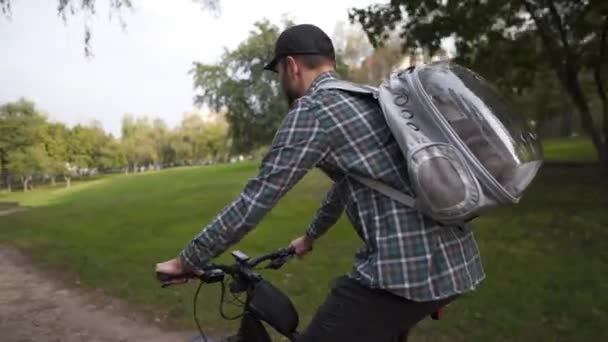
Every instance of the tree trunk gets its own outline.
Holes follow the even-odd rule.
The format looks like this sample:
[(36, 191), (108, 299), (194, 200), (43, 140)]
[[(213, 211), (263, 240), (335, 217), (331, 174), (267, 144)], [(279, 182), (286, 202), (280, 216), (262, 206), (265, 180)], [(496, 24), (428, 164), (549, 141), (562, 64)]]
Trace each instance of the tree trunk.
[(602, 143), (601, 147), (599, 151), (599, 159), (605, 174), (608, 174), (608, 100), (605, 93), (602, 99), (603, 116), (602, 121), (603, 121), (602, 128), (603, 136)]
[(564, 108), (566, 108), (563, 113), (562, 118), (560, 133), (560, 136), (565, 137), (569, 137), (572, 135), (573, 116), (573, 110), (569, 107), (571, 106), (564, 106)]
[(28, 190), (28, 178), (26, 177), (22, 177), (23, 191), (23, 192), (27, 192)]
[(605, 94), (602, 98), (602, 102), (603, 114), (602, 122), (603, 120), (602, 129), (603, 137), (601, 146), (599, 150), (599, 159), (605, 173), (608, 174), (608, 100)]
[(12, 180), (9, 174), (8, 176), (8, 173), (6, 178), (3, 177), (4, 180), (6, 185), (6, 191), (10, 193), (11, 191), (12, 193)]
[(52, 175), (54, 176), (49, 177), (51, 178), (51, 185), (54, 186), (56, 185), (56, 176)]
[(597, 92), (602, 104), (602, 128), (601, 126), (602, 137), (599, 150), (598, 150), (600, 162), (605, 173), (608, 174), (608, 97), (603, 76), (604, 76), (602, 68), (606, 62), (608, 51), (608, 14), (604, 18), (602, 31), (600, 35), (599, 48), (599, 56), (594, 71), (594, 77)]
[(64, 177), (66, 184), (66, 188), (70, 188), (71, 184), (71, 177), (67, 176), (64, 176)]
[(596, 128), (586, 99), (582, 90), (578, 76), (578, 72), (574, 66), (567, 66), (565, 85), (568, 92), (578, 110), (583, 128), (590, 137), (597, 151), (600, 151), (602, 145), (600, 135)]
[(1, 156), (0, 154), (0, 167), (1, 177), (4, 184), (6, 184), (7, 188), (10, 193), (11, 188), (10, 181), (7, 168), (7, 162), (4, 157), (3, 153)]

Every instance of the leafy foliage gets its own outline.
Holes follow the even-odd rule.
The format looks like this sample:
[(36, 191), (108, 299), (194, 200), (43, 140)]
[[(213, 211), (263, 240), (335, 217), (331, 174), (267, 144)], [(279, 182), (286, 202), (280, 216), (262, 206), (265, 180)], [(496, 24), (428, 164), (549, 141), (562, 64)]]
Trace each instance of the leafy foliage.
[(248, 38), (233, 51), (225, 51), (219, 64), (206, 64), (195, 62), (192, 71), (195, 89), (199, 92), (195, 98), (195, 104), (208, 106), (216, 111), (226, 112), (226, 118), (230, 126), (230, 135), (233, 140), (233, 147), (236, 152), (248, 151), (268, 143), (272, 138), (282, 119), (287, 110), (287, 105), (281, 96), (280, 86), (276, 76), (269, 72), (263, 70), (264, 65), (270, 60), (274, 44), (279, 34), (279, 27), (267, 21), (262, 21), (256, 23)]
[[(397, 0), (385, 5), (374, 5), (350, 10), (350, 18), (363, 26), (372, 44), (379, 46), (393, 30), (399, 33), (405, 48), (425, 47), (432, 52), (438, 49), (443, 39), (450, 37), (454, 39), (458, 54), (456, 61), (474, 69), (498, 85), (507, 93), (520, 95), (534, 87), (543, 87), (542, 82), (535, 82), (538, 75), (550, 70), (577, 109), (586, 132), (591, 138), (602, 160), (608, 166), (608, 103), (605, 87), (607, 57), (608, 3), (598, 0), (573, 1), (567, 0), (531, 0), (513, 1), (503, 0), (483, 1), (471, 0), (453, 1), (419, 0), (409, 1)], [(591, 94), (584, 92), (580, 79), (584, 73), (596, 74), (597, 96), (603, 99), (603, 125), (593, 121), (589, 106)]]
[(4, 183), (8, 183), (9, 173), (9, 156), (16, 151), (23, 151), (27, 147), (35, 144), (40, 140), (45, 119), (37, 110), (34, 103), (21, 98), (20, 100), (0, 106), (0, 162), (2, 179)]
[(151, 120), (146, 117), (136, 117), (128, 115), (124, 117), (121, 138), (117, 139), (105, 132), (99, 121), (86, 125), (80, 125), (70, 128), (61, 123), (51, 122), (37, 109), (34, 103), (25, 99), (16, 101), (0, 106), (0, 157), (2, 168), (2, 182), (10, 192), (13, 181), (21, 180), (24, 190), (28, 190), (35, 181), (45, 181), (49, 179), (53, 185), (57, 177), (63, 177), (68, 187), (72, 177), (90, 175), (98, 172), (135, 171), (158, 169), (162, 166), (191, 165), (199, 164), (209, 161), (227, 161), (230, 143), (227, 123), (218, 115), (208, 115), (204, 118), (197, 113), (186, 114), (180, 126), (170, 130), (161, 119)]

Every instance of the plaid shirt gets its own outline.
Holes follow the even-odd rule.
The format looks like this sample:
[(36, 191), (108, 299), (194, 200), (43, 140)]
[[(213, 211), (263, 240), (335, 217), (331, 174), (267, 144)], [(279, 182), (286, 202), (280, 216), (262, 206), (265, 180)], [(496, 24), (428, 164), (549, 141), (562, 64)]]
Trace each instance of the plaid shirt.
[(339, 90), (317, 89), (322, 83), (335, 77), (333, 73), (323, 73), (314, 81), (306, 95), (295, 102), (276, 133), (270, 149), (262, 162), (258, 175), (250, 180), (236, 200), (225, 208), (180, 254), (182, 261), (193, 267), (201, 266), (244, 237), (310, 169), (317, 167), (326, 173), (334, 182), (307, 231), (307, 235), (315, 239), (324, 234), (345, 211), (364, 244), (355, 256), (354, 266), (350, 276), (373, 288), (381, 288), (412, 300), (423, 301), (439, 299), (472, 290), (484, 277), (478, 246), (469, 227), (439, 226), (415, 209), (409, 208), (358, 182), (347, 174), (355, 174), (376, 179), (412, 195), (405, 160), (385, 121), (380, 108), (370, 96), (351, 94)]

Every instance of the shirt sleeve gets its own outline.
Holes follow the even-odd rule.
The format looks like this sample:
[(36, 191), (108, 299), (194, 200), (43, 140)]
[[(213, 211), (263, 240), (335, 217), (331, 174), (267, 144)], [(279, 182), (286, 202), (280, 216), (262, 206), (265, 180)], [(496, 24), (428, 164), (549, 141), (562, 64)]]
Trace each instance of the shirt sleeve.
[(307, 230), (306, 235), (313, 239), (317, 239), (321, 236), (338, 221), (345, 208), (345, 204), (341, 197), (341, 187), (343, 186), (343, 182), (334, 183), (327, 193), (320, 207), (317, 211), (312, 221)]
[(276, 204), (280, 198), (294, 186), (297, 182), (325, 156), (329, 148), (328, 138), (315, 115), (317, 110), (316, 105), (297, 100), (277, 131), (270, 148), (264, 158), (256, 176), (249, 180), (239, 196), (230, 204), (224, 208), (214, 220), (196, 236), (191, 241), (180, 253), (181, 260), (189, 266), (195, 268), (203, 267), (211, 259), (221, 254), (232, 245), (241, 240)]

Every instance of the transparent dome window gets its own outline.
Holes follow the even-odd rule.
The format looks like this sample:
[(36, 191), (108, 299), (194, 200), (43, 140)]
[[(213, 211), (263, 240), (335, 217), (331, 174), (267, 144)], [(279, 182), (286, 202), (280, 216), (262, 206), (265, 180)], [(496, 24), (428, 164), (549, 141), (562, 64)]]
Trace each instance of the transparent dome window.
[(470, 151), (493, 177), (513, 196), (519, 197), (521, 192), (529, 183), (540, 166), (542, 158), (542, 149), (536, 135), (519, 113), (512, 111), (510, 107), (487, 81), (471, 71), (458, 65), (444, 62), (425, 65), (419, 72), (419, 77), (423, 87), (438, 111), (449, 123), (452, 129), (466, 145)]

